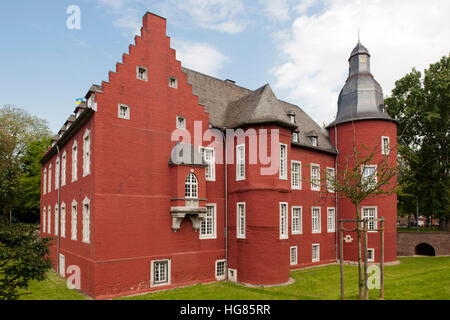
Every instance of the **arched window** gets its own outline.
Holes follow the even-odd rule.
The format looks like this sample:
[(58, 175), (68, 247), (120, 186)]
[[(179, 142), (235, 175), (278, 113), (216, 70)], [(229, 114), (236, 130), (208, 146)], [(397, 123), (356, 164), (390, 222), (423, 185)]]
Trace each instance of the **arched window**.
[(196, 177), (193, 173), (191, 173), (186, 177), (185, 184), (185, 197), (188, 198), (198, 198), (198, 181)]

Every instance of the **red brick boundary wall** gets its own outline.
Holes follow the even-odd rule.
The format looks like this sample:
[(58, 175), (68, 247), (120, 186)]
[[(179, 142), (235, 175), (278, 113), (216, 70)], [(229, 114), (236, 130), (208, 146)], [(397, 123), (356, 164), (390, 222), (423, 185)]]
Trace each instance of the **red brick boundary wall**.
[(450, 232), (401, 232), (401, 231), (397, 233), (397, 256), (411, 256), (417, 253), (420, 254), (417, 249), (425, 248), (426, 249), (429, 245), (433, 248), (436, 256), (450, 255)]

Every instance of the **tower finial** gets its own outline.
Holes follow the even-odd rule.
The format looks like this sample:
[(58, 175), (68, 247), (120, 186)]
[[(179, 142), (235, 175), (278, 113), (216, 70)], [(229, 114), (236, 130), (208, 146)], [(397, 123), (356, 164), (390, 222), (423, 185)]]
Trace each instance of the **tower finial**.
[(360, 28), (358, 25), (358, 43), (360, 43)]

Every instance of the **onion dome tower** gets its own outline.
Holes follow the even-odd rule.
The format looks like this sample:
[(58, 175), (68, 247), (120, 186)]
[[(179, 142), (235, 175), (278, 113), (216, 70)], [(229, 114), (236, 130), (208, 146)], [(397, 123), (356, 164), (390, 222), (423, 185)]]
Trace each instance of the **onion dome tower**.
[[(337, 104), (338, 108), (335, 120), (328, 127), (330, 137), (338, 151), (337, 164), (338, 178), (343, 175), (340, 171), (345, 170), (347, 161), (352, 160), (354, 144), (362, 160), (371, 152), (375, 154), (367, 166), (373, 168), (370, 170), (380, 170), (380, 164), (387, 160), (389, 166), (395, 167), (397, 156), (396, 148), (397, 138), (397, 123), (385, 112), (382, 88), (371, 73), (370, 68), (370, 62), (371, 56), (367, 48), (362, 45), (359, 41), (350, 54), (349, 60), (349, 72), (348, 77), (339, 95)], [(360, 211), (362, 218), (366, 217), (385, 218), (385, 236), (384, 261), (396, 261), (396, 236), (397, 200), (396, 194), (385, 196), (377, 196), (367, 199), (361, 204)], [(356, 219), (356, 207), (342, 194), (338, 199), (337, 209), (338, 219)], [(377, 263), (380, 259), (380, 232), (369, 232), (369, 239), (368, 250)], [(344, 233), (344, 237), (349, 234), (355, 241), (349, 242), (344, 242), (344, 260), (357, 261), (357, 251), (356, 234)], [(382, 187), (387, 189), (396, 184), (396, 177), (392, 177), (389, 186)], [(371, 227), (375, 228), (380, 227), (380, 223), (376, 223)], [(346, 227), (354, 228), (355, 224)]]

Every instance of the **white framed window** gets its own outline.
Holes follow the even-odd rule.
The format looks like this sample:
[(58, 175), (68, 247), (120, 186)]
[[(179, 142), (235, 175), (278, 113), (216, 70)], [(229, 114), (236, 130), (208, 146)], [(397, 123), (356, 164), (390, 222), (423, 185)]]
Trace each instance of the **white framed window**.
[(280, 143), (280, 159), (279, 175), (279, 179), (283, 180), (287, 180), (287, 146), (286, 144), (282, 144)]
[(237, 282), (237, 269), (235, 269), (227, 268), (228, 272), (228, 280), (232, 282)]
[(60, 173), (60, 161), (59, 157), (57, 157), (55, 163), (55, 189), (56, 191), (59, 187)]
[(66, 184), (66, 169), (67, 155), (65, 150), (62, 156), (61, 171), (61, 186), (65, 186)]
[(50, 163), (48, 173), (48, 193), (52, 192), (51, 191), (51, 187), (52, 173), (52, 166)]
[(169, 87), (173, 88), (177, 88), (177, 78), (172, 76), (170, 76), (169, 79)]
[(83, 177), (84, 177), (90, 174), (90, 165), (91, 145), (91, 141), (90, 130), (86, 128), (86, 131), (83, 137)]
[(291, 217), (292, 215), (291, 232), (293, 234), (302, 234), (302, 207), (300, 206), (292, 206), (292, 210)]
[(236, 146), (236, 181), (245, 180), (245, 144), (241, 144)]
[(197, 178), (194, 173), (189, 173), (186, 178), (185, 181), (185, 198), (198, 198), (198, 182)]
[(56, 203), (54, 213), (54, 227), (55, 225), (54, 230), (55, 230), (54, 234), (57, 236), (59, 233), (59, 213), (58, 206)]
[(204, 219), (202, 219), (200, 227), (200, 233), (199, 235), (200, 239), (216, 239), (216, 227), (217, 229), (216, 223), (217, 219), (216, 218), (216, 204), (206, 204), (207, 213)]
[(65, 257), (64, 255), (60, 253), (59, 256), (59, 272), (60, 276), (65, 277)]
[(205, 169), (205, 173), (206, 181), (215, 181), (215, 153), (213, 148), (204, 147), (200, 147), (200, 151), (203, 159), (206, 164), (208, 165)]
[(122, 104), (119, 104), (118, 107), (118, 118), (128, 120), (130, 120), (130, 107), (126, 105)]
[(60, 211), (61, 219), (61, 228), (60, 226), (61, 236), (63, 238), (65, 238), (66, 228), (66, 206), (64, 202), (61, 205), (61, 213)]
[(77, 203), (74, 199), (71, 206), (71, 240), (77, 240)]
[(280, 202), (280, 208), (279, 227), (280, 239), (287, 239), (288, 237), (288, 203), (286, 202)]
[(367, 258), (368, 262), (374, 262), (375, 260), (375, 249), (371, 248), (368, 248), (367, 251)]
[(293, 132), (292, 135), (292, 142), (299, 142), (298, 132)]
[(312, 233), (321, 233), (321, 208), (319, 207), (312, 207), (312, 220), (311, 218), (312, 224)]
[(318, 141), (317, 137), (310, 137), (311, 139), (312, 146), (318, 146)]
[(224, 280), (226, 276), (226, 260), (217, 260), (215, 264), (215, 274), (216, 280)]
[(171, 260), (169, 259), (166, 259), (162, 260), (156, 260), (151, 262), (151, 287), (158, 286), (166, 285), (170, 285), (171, 281)]
[(314, 191), (320, 191), (320, 165), (316, 164), (311, 164), (311, 174), (310, 172), (311, 178), (311, 190)]
[(295, 114), (289, 114), (290, 121), (293, 123), (297, 123), (295, 121)]
[(51, 207), (49, 204), (47, 211), (47, 224), (48, 222), (47, 227), (47, 233), (50, 234), (51, 234)]
[(312, 262), (315, 262), (320, 261), (320, 244), (312, 244)]
[(180, 116), (176, 116), (176, 128), (181, 129), (186, 129), (186, 121), (185, 117)]
[(327, 208), (327, 232), (335, 232), (335, 208)]
[(327, 187), (327, 191), (331, 193), (334, 193), (335, 191), (335, 169), (331, 167), (327, 167)]
[(361, 169), (362, 171), (362, 181), (363, 186), (370, 188), (374, 187), (377, 183), (377, 166), (375, 165), (363, 165)]
[[(362, 214), (362, 219), (376, 219), (377, 217), (377, 208), (376, 206), (372, 206), (370, 207), (363, 207), (361, 208)], [(375, 221), (369, 221), (368, 224), (368, 229), (369, 231), (377, 229), (377, 222)]]
[(72, 148), (72, 182), (76, 181), (77, 180), (78, 162), (77, 164), (78, 156), (78, 150), (77, 141), (74, 141)]
[(383, 136), (381, 137), (382, 143), (382, 150), (381, 150), (383, 155), (389, 155), (390, 149), (390, 144), (389, 137), (385, 136)]
[(47, 170), (45, 167), (44, 171), (43, 180), (43, 194), (45, 195), (47, 192)]
[(301, 163), (300, 161), (292, 160), (291, 163), (291, 188), (294, 189), (300, 190), (302, 188), (301, 173)]
[(43, 210), (43, 216), (41, 224), (42, 225), (42, 229), (43, 233), (46, 233), (46, 207), (44, 207)]
[(141, 80), (148, 81), (148, 69), (145, 67), (141, 66), (137, 66), (136, 70), (137, 74), (137, 79)]
[(83, 200), (82, 221), (82, 242), (90, 244), (90, 201), (87, 197)]
[(291, 246), (290, 249), (290, 265), (297, 265), (298, 263), (298, 259), (297, 246)]
[(245, 206), (246, 206), (245, 202), (238, 202), (237, 205), (237, 212), (236, 217), (237, 215), (236, 230), (236, 235), (238, 239), (245, 239), (246, 235), (246, 213)]

